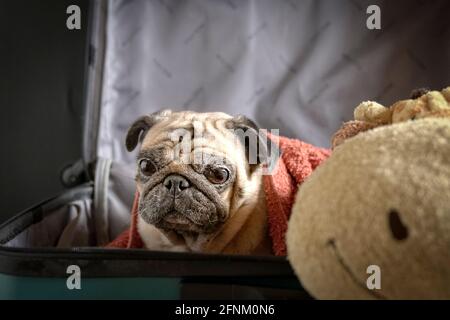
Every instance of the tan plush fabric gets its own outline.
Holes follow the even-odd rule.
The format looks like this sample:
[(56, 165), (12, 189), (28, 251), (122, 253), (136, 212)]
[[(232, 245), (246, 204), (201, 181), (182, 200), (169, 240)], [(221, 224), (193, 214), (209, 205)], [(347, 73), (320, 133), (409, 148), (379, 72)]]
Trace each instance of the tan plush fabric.
[(392, 113), (390, 109), (385, 107), (380, 104), (376, 102), (370, 101), (365, 101), (356, 107), (354, 111), (354, 119), (360, 121), (378, 124), (378, 125), (383, 124), (387, 124), (391, 122)]
[[(450, 299), (450, 120), (443, 118), (428, 118), (379, 127), (356, 136), (337, 147), (329, 159), (318, 168), (300, 188), (288, 227), (287, 237), (288, 257), (298, 277), (309, 292), (317, 298), (328, 299)], [(366, 281), (369, 276), (366, 271), (370, 265), (378, 265), (381, 271), (381, 290), (367, 290)]]
[(354, 136), (361, 132), (380, 126), (417, 119), (431, 117), (446, 117), (450, 116), (450, 87), (446, 87), (441, 91), (428, 91), (424, 89), (415, 90), (413, 94), (414, 98), (398, 101), (387, 108), (376, 102), (372, 101), (364, 101), (357, 106), (354, 111), (354, 120), (345, 122), (340, 129), (336, 132), (332, 138), (332, 148), (335, 148), (345, 140)]
[(435, 112), (446, 111), (450, 110), (450, 100), (447, 100), (444, 94), (448, 91), (448, 87), (441, 92), (437, 91), (431, 91), (427, 93), (416, 99), (411, 99), (399, 101), (390, 107), (392, 111), (392, 123), (404, 121), (412, 119), (416, 119), (426, 117), (431, 113)]

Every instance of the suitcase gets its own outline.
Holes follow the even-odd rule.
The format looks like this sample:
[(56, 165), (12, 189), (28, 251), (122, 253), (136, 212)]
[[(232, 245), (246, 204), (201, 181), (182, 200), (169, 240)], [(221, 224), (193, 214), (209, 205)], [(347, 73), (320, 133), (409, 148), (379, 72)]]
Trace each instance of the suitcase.
[(134, 192), (134, 167), (117, 161), (97, 156), (98, 127), (101, 110), (100, 94), (102, 83), (102, 58), (105, 49), (104, 38), (108, 3), (104, 1), (92, 1), (89, 10), (89, 53), (86, 57), (87, 79), (85, 97), (85, 121), (83, 143), (83, 159), (66, 168), (63, 172), (61, 178), (67, 190), (14, 216), (0, 226), (0, 299), (221, 299), (311, 299), (298, 281), (285, 257), (235, 256), (120, 249), (105, 249), (101, 247), (129, 226), (131, 205)]
[[(424, 38), (441, 44), (448, 32), (447, 13), (448, 1), (438, 1), (424, 13), (423, 1), (402, 0), (397, 2), (367, 1), (341, 3), (336, 1), (182, 1), (119, 1), (91, 0), (88, 23), (89, 48), (86, 59), (85, 103), (82, 159), (66, 168), (61, 177), (67, 191), (13, 216), (0, 226), (0, 298), (112, 298), (173, 299), (189, 298), (311, 299), (295, 276), (285, 257), (236, 256), (162, 252), (139, 250), (107, 250), (100, 247), (128, 227), (134, 186), (133, 154), (122, 153), (124, 136), (120, 136), (133, 120), (144, 113), (171, 106), (159, 92), (170, 87), (170, 96), (179, 109), (188, 109), (196, 105), (204, 107), (201, 111), (215, 110), (246, 114), (267, 128), (282, 128), (280, 134), (298, 138), (319, 146), (327, 147), (330, 136), (346, 119), (351, 119), (354, 106), (364, 99), (376, 100), (386, 105), (408, 94), (411, 89), (425, 86), (439, 88), (447, 84), (446, 72), (424, 72), (428, 70), (448, 70), (447, 45), (441, 50), (428, 50), (429, 46), (423, 46)], [(382, 7), (382, 29), (367, 30), (365, 8), (375, 3)], [(109, 112), (120, 130), (115, 132), (99, 120)], [(126, 61), (120, 65), (111, 53), (111, 48), (123, 51)], [(122, 108), (111, 108), (107, 100), (119, 94)], [(162, 25), (166, 33), (156, 39), (142, 32), (153, 32)], [(147, 86), (141, 91), (127, 86), (138, 78)], [(202, 44), (225, 48), (204, 55)], [(124, 26), (134, 18), (145, 20), (146, 26)], [(144, 72), (151, 72), (159, 77), (156, 82), (149, 81)], [(220, 71), (219, 75), (203, 67), (203, 63)], [(149, 56), (149, 49), (154, 44), (160, 46)], [(119, 11), (129, 14), (114, 17)], [(174, 46), (173, 38), (179, 41), (179, 47)], [(114, 35), (105, 42), (105, 34)], [(148, 99), (148, 91), (157, 99)], [(104, 78), (104, 69), (111, 73)], [(175, 20), (186, 24), (174, 25)]]

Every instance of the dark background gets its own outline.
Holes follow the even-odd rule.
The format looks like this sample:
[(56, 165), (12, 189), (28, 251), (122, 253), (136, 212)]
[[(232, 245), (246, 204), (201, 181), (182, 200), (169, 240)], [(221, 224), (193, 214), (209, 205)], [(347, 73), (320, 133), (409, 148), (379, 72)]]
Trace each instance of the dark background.
[[(81, 143), (83, 104), (83, 94), (86, 48), (88, 1), (72, 1), (57, 0), (35, 1), (2, 1), (0, 3), (0, 105), (1, 109), (0, 122), (1, 155), (0, 160), (0, 223), (19, 211), (56, 194), (64, 188), (60, 181), (60, 172), (64, 166), (73, 162), (81, 157)], [(66, 25), (66, 8), (73, 3), (80, 6), (82, 19), (81, 30), (67, 30)]]

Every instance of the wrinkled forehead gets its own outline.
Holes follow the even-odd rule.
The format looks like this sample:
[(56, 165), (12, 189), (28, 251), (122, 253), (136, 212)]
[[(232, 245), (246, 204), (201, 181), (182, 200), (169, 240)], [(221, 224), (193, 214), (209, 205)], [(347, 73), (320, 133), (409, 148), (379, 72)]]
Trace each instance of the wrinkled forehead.
[(225, 158), (233, 158), (241, 156), (240, 152), (243, 152), (243, 147), (231, 129), (227, 127), (227, 124), (232, 117), (223, 113), (204, 113), (185, 112), (181, 113), (175, 113), (154, 125), (148, 132), (143, 141), (141, 147), (141, 153), (144, 152), (159, 149), (176, 149), (184, 154), (193, 153), (203, 153), (219, 155)]

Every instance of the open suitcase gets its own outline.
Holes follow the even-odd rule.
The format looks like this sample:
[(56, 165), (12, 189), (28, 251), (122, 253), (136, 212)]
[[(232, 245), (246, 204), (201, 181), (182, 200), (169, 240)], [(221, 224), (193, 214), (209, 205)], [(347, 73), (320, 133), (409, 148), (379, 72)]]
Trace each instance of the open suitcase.
[[(89, 12), (89, 49), (86, 55), (85, 112), (83, 159), (68, 167), (61, 176), (67, 191), (18, 214), (0, 226), (0, 298), (122, 298), (169, 299), (190, 298), (311, 299), (295, 276), (286, 258), (280, 257), (233, 256), (107, 249), (100, 248), (128, 227), (134, 187), (134, 154), (127, 154), (123, 143), (126, 129), (138, 116), (167, 107), (190, 109), (198, 105), (197, 111), (223, 111), (234, 114), (244, 113), (267, 128), (282, 128), (279, 134), (298, 138), (319, 146), (327, 147), (329, 138), (342, 122), (350, 118), (355, 104), (366, 98), (388, 103), (406, 95), (411, 89), (426, 86), (438, 88), (447, 82), (448, 59), (443, 58), (448, 50), (430, 50), (420, 38), (443, 38), (448, 30), (447, 1), (439, 1), (424, 13), (424, 1), (275, 1), (130, 1), (91, 0)], [(383, 11), (382, 30), (366, 29), (366, 8), (372, 4), (380, 5)], [(68, 281), (74, 270), (69, 266), (78, 266), (81, 272), (81, 290), (68, 288)], [(212, 50), (204, 53), (204, 46)], [(426, 69), (440, 72), (422, 72)], [(148, 73), (156, 75), (149, 80)]]
[[(105, 49), (104, 36), (108, 3), (104, 1), (91, 1), (89, 24), (90, 42), (87, 63), (85, 134), (83, 144), (84, 159), (68, 167), (62, 174), (62, 180), (69, 188), (64, 192), (14, 216), (0, 227), (0, 299), (54, 298), (58, 299), (121, 298), (155, 299), (206, 298), (265, 299), (310, 298), (295, 276), (286, 258), (280, 257), (229, 256), (186, 253), (154, 252), (145, 250), (104, 249), (100, 246), (107, 243), (129, 226), (132, 199), (134, 192), (134, 166), (97, 156), (100, 106), (100, 95), (102, 83), (102, 58)], [(79, 267), (81, 289), (69, 289), (68, 280), (72, 273), (70, 265)]]

